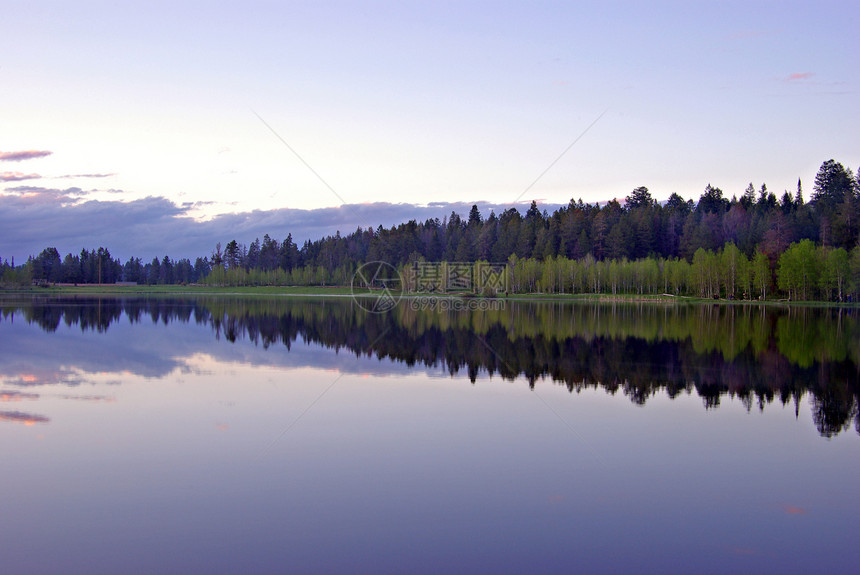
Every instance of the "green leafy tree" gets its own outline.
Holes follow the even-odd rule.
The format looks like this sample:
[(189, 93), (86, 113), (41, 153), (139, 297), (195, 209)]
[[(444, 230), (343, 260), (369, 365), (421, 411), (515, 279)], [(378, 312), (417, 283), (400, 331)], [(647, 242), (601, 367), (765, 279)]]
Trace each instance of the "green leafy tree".
[(730, 242), (725, 245), (720, 255), (720, 272), (721, 282), (723, 286), (727, 297), (733, 299), (737, 297), (737, 290), (742, 288), (748, 283), (745, 276), (748, 276), (748, 262), (745, 256), (737, 247), (734, 243)]
[(698, 297), (714, 298), (719, 296), (719, 287), (720, 283), (719, 276), (719, 264), (718, 257), (712, 251), (699, 248), (694, 255), (691, 270), (691, 275)]
[(14, 267), (14, 257), (12, 263), (3, 267), (2, 275), (0, 275), (0, 287), (9, 288), (18, 288), (30, 286), (33, 280), (32, 265), (32, 261), (28, 261), (25, 265)]
[(821, 265), (821, 272), (819, 278), (819, 287), (824, 295), (825, 299), (830, 300), (835, 296), (838, 301), (842, 301), (844, 293), (847, 287), (851, 271), (850, 266), (850, 255), (848, 251), (843, 248), (830, 249), (819, 247), (817, 257)]
[(686, 260), (676, 259), (666, 261), (664, 267), (664, 272), (667, 282), (666, 284), (674, 295), (680, 295), (686, 288), (690, 281), (690, 265)]
[(814, 244), (809, 240), (802, 240), (791, 245), (779, 258), (777, 276), (777, 283), (779, 288), (787, 293), (791, 299), (806, 300), (811, 299), (819, 274), (818, 252)]
[(760, 300), (766, 300), (768, 291), (772, 282), (772, 276), (770, 260), (764, 252), (758, 250), (755, 255), (751, 263), (753, 281), (755, 288), (758, 291)]
[(849, 281), (850, 289), (856, 301), (860, 301), (860, 246), (856, 246), (851, 252), (851, 256), (849, 264)]

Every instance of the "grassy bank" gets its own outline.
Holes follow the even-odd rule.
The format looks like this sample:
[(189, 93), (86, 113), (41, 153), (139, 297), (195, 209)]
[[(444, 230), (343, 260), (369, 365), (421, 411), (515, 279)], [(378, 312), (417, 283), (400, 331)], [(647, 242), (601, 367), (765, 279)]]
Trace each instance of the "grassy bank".
[(244, 287), (219, 287), (192, 285), (140, 285), (134, 286), (122, 285), (102, 284), (100, 285), (58, 285), (43, 287), (36, 287), (13, 290), (2, 290), (0, 293), (24, 293), (34, 295), (269, 295), (346, 296), (351, 295), (350, 287), (320, 287), (288, 286), (278, 287), (266, 286)]
[[(172, 296), (195, 295), (224, 296), (279, 296), (302, 297), (348, 297), (353, 295), (351, 287), (335, 286), (328, 287), (312, 286), (265, 286), (243, 287), (218, 287), (195, 285), (123, 285), (103, 284), (99, 285), (58, 285), (0, 290), (0, 294), (117, 296)], [(763, 302), (756, 300), (716, 300), (685, 296), (622, 294), (558, 294), (526, 293), (501, 296), (505, 299), (513, 301), (543, 301), (613, 303), (698, 303), (702, 304), (791, 306), (860, 307), (858, 303), (847, 304), (834, 302), (770, 300)], [(471, 294), (399, 294), (395, 291), (393, 296), (418, 297), (478, 297)]]

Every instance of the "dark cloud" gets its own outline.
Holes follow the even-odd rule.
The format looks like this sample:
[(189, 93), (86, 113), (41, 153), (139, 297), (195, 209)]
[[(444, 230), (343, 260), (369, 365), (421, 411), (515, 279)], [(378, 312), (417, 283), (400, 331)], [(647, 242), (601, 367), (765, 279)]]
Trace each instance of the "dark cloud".
[[(381, 202), (357, 204), (307, 210), (286, 208), (222, 214), (205, 221), (193, 220), (190, 211), (209, 202), (177, 204), (163, 197), (149, 197), (132, 201), (94, 200), (87, 197), (92, 192), (76, 187), (57, 189), (32, 186), (17, 186), (6, 190), (0, 197), (0, 257), (23, 260), (49, 246), (55, 247), (63, 254), (104, 246), (123, 261), (132, 256), (148, 259), (168, 255), (172, 258), (205, 256), (210, 254), (218, 241), (224, 244), (233, 239), (246, 244), (267, 234), (280, 241), (290, 234), (297, 243), (333, 235), (339, 231), (345, 235), (359, 228), (389, 227), (414, 219), (421, 222), (433, 218), (444, 219), (454, 212), (466, 218), (473, 202), (477, 204), (483, 216), (487, 218), (492, 209), (498, 214), (514, 206), (523, 214), (529, 203), (501, 204), (480, 201), (451, 203), (437, 202), (424, 206)], [(559, 205), (545, 204), (540, 207), (551, 212)]]
[(0, 161), (19, 161), (44, 157), (52, 154), (52, 151), (45, 151), (30, 150), (26, 151), (0, 152)]
[(38, 179), (42, 177), (38, 174), (33, 173), (31, 174), (27, 174), (20, 172), (0, 172), (0, 181), (5, 182), (20, 181), (32, 179)]
[(57, 247), (63, 254), (103, 246), (120, 255), (167, 253), (173, 255), (171, 248), (175, 240), (184, 236), (188, 225), (192, 220), (182, 217), (185, 211), (166, 199), (150, 197), (128, 202), (88, 200), (86, 196), (90, 193), (77, 188), (56, 189), (19, 186), (0, 196), (0, 229), (5, 230), (0, 239), (0, 256), (23, 258), (37, 254), (47, 246)]

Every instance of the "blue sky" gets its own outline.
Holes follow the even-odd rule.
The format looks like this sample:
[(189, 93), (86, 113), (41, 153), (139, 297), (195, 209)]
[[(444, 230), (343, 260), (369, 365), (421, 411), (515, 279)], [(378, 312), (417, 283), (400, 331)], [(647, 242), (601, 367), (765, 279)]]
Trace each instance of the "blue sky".
[[(21, 258), (50, 244), (64, 253), (107, 243), (117, 256), (205, 255), (217, 240), (248, 242), (265, 232), (282, 239), (293, 227), (307, 238), (450, 211), (446, 203), (506, 205), (517, 201), (562, 204), (574, 197), (593, 202), (625, 197), (635, 186), (646, 185), (658, 200), (675, 193), (696, 200), (708, 182), (738, 196), (750, 181), (779, 193), (803, 179), (807, 200), (819, 165), (832, 157), (855, 170), (860, 166), (860, 117), (857, 113), (860, 11), (856, 2), (432, 2), (273, 2), (223, 3), (7, 2), (0, 24), (0, 255)], [(218, 230), (212, 221), (241, 222), (245, 225)], [(25, 159), (17, 152), (51, 152)]]

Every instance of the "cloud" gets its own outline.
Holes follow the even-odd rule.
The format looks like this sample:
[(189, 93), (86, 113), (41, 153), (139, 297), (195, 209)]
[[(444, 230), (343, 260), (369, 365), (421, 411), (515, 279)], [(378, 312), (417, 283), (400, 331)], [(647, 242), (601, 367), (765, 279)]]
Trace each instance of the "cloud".
[(186, 209), (194, 208), (198, 208), (210, 205), (214, 205), (218, 202), (210, 201), (199, 201), (195, 202), (184, 202), (180, 204), (182, 208), (188, 208)]
[(5, 188), (7, 193), (0, 195), (0, 203), (4, 197), (10, 199), (9, 202), (15, 205), (13, 207), (21, 208), (23, 204), (31, 205), (40, 204), (44, 205), (51, 204), (63, 206), (73, 203), (79, 202), (81, 198), (89, 193), (77, 187), (73, 187), (62, 189), (23, 185), (9, 188)]
[[(81, 248), (94, 249), (101, 246), (109, 249), (112, 255), (124, 261), (133, 256), (147, 260), (168, 255), (172, 258), (209, 256), (218, 241), (223, 245), (233, 239), (246, 244), (267, 234), (280, 242), (290, 233), (296, 244), (336, 234), (350, 234), (358, 228), (390, 227), (413, 219), (420, 222), (435, 218), (442, 220), (454, 212), (465, 218), (474, 202), (486, 219), (492, 209), (497, 215), (513, 206), (524, 214), (530, 202), (514, 204), (498, 204), (480, 201), (451, 203), (437, 202), (426, 205), (378, 202), (306, 210), (286, 208), (221, 214), (204, 221), (192, 218), (191, 210), (206, 203), (178, 204), (163, 197), (149, 197), (132, 201), (89, 199), (88, 195), (99, 190), (83, 190), (79, 187), (53, 188), (22, 185), (7, 189), (0, 197), (0, 256), (23, 261), (30, 255), (36, 255), (48, 246), (56, 247), (62, 255), (79, 252)], [(542, 204), (540, 208), (552, 212), (558, 204)]]
[(45, 151), (30, 150), (26, 151), (0, 152), (0, 161), (20, 161), (45, 157), (53, 153), (50, 151)]
[(852, 95), (858, 92), (852, 89), (843, 81), (825, 81), (813, 79), (815, 74), (811, 72), (804, 72), (800, 73), (792, 73), (780, 80), (785, 83), (789, 83), (813, 88), (816, 94), (835, 96)]
[(33, 179), (38, 179), (42, 177), (38, 174), (33, 173), (31, 174), (27, 174), (20, 172), (0, 172), (0, 181), (5, 182), (19, 181)]
[(84, 178), (104, 178), (111, 177), (116, 175), (116, 173), (91, 173), (89, 174), (69, 174), (60, 176), (56, 176), (55, 179), (61, 179)]

